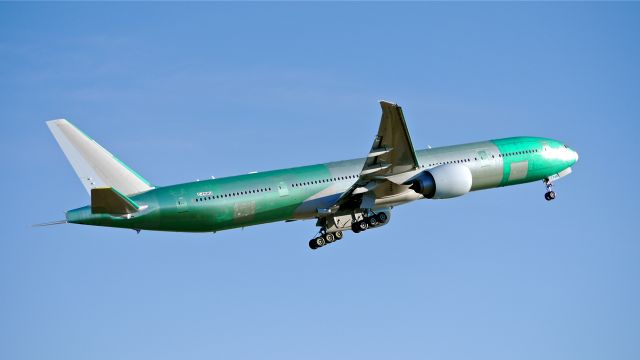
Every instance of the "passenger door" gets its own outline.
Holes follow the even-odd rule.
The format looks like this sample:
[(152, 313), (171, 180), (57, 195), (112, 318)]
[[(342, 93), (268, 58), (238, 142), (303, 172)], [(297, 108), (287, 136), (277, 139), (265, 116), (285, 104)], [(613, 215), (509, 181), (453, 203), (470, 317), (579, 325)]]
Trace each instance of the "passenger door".
[(188, 210), (188, 205), (187, 201), (183, 196), (179, 196), (176, 201), (177, 212), (180, 213), (189, 211)]
[(278, 187), (279, 196), (282, 197), (288, 196), (289, 195), (289, 191), (287, 186), (285, 182), (279, 182)]
[(490, 156), (486, 151), (482, 150), (477, 152), (480, 163), (480, 165), (482, 168), (487, 167), (491, 165), (491, 161)]

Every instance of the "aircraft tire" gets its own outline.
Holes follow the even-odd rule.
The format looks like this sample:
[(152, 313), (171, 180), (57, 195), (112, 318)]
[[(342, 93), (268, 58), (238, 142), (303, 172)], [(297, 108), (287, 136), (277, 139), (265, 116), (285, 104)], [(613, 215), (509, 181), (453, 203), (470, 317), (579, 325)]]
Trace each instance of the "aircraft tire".
[(326, 244), (325, 239), (322, 237), (318, 237), (309, 241), (309, 247), (314, 250), (323, 246)]
[(388, 217), (386, 213), (382, 212), (376, 215), (377, 219), (380, 224), (384, 224), (388, 221)]
[(554, 200), (556, 197), (556, 195), (554, 191), (550, 191), (545, 194), (545, 198), (549, 201)]
[(325, 238), (326, 243), (331, 243), (335, 241), (336, 239), (333, 233), (328, 233), (324, 235), (324, 240)]

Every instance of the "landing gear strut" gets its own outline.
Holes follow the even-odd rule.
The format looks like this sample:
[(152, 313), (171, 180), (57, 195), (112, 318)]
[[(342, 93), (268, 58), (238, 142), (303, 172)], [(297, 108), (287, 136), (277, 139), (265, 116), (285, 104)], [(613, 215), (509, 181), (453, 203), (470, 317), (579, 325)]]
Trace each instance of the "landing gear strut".
[(551, 181), (552, 180), (546, 179), (544, 181), (546, 188), (547, 192), (545, 194), (545, 199), (548, 201), (554, 200), (556, 197), (556, 196), (555, 192), (551, 190), (553, 185)]

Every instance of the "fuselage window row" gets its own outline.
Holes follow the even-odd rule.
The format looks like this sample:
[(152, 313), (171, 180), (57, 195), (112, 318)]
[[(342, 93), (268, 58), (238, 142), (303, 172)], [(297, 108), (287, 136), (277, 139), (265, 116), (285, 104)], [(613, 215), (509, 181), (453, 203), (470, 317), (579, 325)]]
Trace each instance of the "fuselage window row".
[[(448, 164), (455, 163), (464, 163), (473, 161), (469, 158), (465, 159), (459, 160), (452, 160), (441, 162), (430, 163), (426, 166), (429, 167)], [(537, 149), (530, 149), (532, 150), (527, 150), (515, 152), (511, 152), (503, 154), (498, 154), (498, 157), (503, 157), (519, 155), (528, 154), (539, 152), (539, 150)], [(474, 157), (474, 161), (478, 161), (478, 157)], [(495, 158), (495, 155), (491, 154), (492, 158)], [(420, 167), (425, 168), (425, 164)]]
[[(205, 197), (196, 198), (195, 202), (201, 202), (209, 200), (247, 195), (262, 192), (271, 191), (271, 188), (261, 188), (252, 190), (237, 192)], [(291, 184), (291, 187), (303, 187), (322, 183), (342, 181), (357, 178), (356, 174), (331, 178), (316, 180)], [(467, 158), (465, 159), (451, 160), (442, 162), (430, 163), (429, 162), (428, 167), (438, 166), (438, 165), (466, 163), (471, 162), (471, 158)], [(498, 154), (498, 157), (503, 157), (527, 154), (539, 152), (538, 148), (537, 149), (527, 150), (514, 152), (510, 152), (503, 154)], [(478, 157), (474, 157), (474, 161), (478, 161)], [(495, 155), (491, 154), (492, 158), (495, 158)], [(424, 168), (425, 164), (420, 167)]]
[(271, 191), (270, 187), (266, 188), (264, 188), (248, 190), (237, 192), (228, 193), (216, 195), (201, 197), (196, 198), (194, 202), (202, 202), (204, 201), (218, 199), (231, 197), (235, 197), (243, 195), (247, 195), (264, 192)]
[(326, 179), (316, 180), (305, 182), (295, 183), (291, 184), (291, 187), (301, 187), (306, 186), (323, 183), (332, 182), (343, 181), (349, 179), (354, 179), (358, 177), (355, 175), (347, 175), (349, 176), (344, 176)]

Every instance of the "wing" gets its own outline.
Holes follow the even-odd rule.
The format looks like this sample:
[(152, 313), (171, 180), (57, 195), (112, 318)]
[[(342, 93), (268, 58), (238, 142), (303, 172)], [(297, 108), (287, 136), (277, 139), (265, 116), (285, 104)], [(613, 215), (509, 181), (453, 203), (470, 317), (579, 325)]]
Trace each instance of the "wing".
[(419, 168), (417, 159), (405, 121), (401, 106), (381, 100), (382, 116), (378, 131), (360, 174), (359, 179), (344, 193), (340, 197), (335, 205), (341, 206), (355, 201), (361, 207), (371, 207), (377, 198), (400, 194), (409, 190), (409, 186), (402, 185), (402, 181), (392, 181), (399, 175), (414, 171)]
[(381, 176), (389, 176), (399, 174), (417, 169), (419, 165), (416, 156), (406, 124), (401, 107), (395, 104), (381, 100), (382, 116), (379, 129), (360, 175), (361, 178), (368, 179)]

